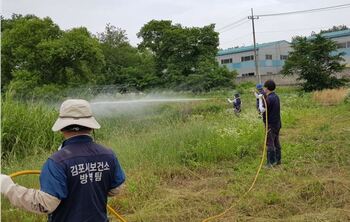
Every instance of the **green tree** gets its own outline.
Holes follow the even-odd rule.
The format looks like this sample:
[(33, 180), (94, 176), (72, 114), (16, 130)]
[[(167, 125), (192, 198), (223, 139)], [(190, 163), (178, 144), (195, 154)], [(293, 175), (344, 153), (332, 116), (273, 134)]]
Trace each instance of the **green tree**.
[(234, 85), (234, 80), (237, 75), (237, 71), (229, 71), (226, 67), (217, 65), (217, 62), (211, 59), (206, 59), (208, 60), (203, 60), (199, 62), (199, 68), (196, 70), (194, 70), (194, 73), (189, 75), (186, 79), (185, 88), (197, 92), (208, 91), (213, 89), (228, 88), (232, 88)]
[(164, 81), (167, 81), (166, 77), (167, 69), (167, 64), (168, 56), (167, 54), (172, 52), (164, 45), (167, 43), (165, 39), (169, 31), (179, 25), (173, 26), (171, 21), (165, 20), (158, 21), (152, 20), (143, 26), (140, 31), (137, 35), (138, 38), (142, 38), (142, 42), (139, 44), (138, 48), (141, 50), (150, 50), (153, 54), (155, 59), (155, 63), (156, 69), (155, 71), (158, 78), (156, 85), (160, 86)]
[(93, 38), (86, 28), (83, 27), (79, 28), (74, 28), (63, 33), (63, 34), (59, 39), (48, 41), (43, 41), (36, 47), (40, 50), (37, 54), (37, 65), (36, 69), (41, 75), (41, 83), (46, 84), (55, 83), (59, 85), (74, 86), (91, 83), (96, 83), (97, 80), (105, 63), (104, 56), (97, 39)]
[(113, 84), (121, 86), (127, 90), (133, 89), (142, 90), (153, 86), (156, 79), (154, 75), (154, 62), (153, 55), (147, 50), (143, 50), (141, 51), (130, 45), (126, 36), (125, 31), (109, 24), (107, 24), (104, 32), (97, 34), (106, 60), (106, 64), (102, 71), (103, 74), (99, 80), (99, 84)]
[(26, 94), (38, 92), (45, 94), (55, 88), (60, 89), (67, 86), (73, 86), (96, 82), (104, 64), (104, 57), (99, 43), (96, 38), (93, 38), (86, 28), (75, 28), (67, 31), (63, 31), (49, 18), (45, 18), (41, 19), (32, 15), (25, 16), (15, 15), (10, 19), (6, 20), (6, 24), (2, 31), (2, 85), (5, 90), (9, 86), (16, 92), (22, 94)]
[(108, 23), (105, 28), (105, 31), (97, 34), (97, 37), (101, 43), (108, 45), (112, 47), (117, 47), (123, 45), (128, 45), (128, 39), (126, 35), (126, 31), (114, 26), (109, 23)]
[(26, 20), (38, 18), (34, 15), (30, 14), (24, 16), (20, 14), (15, 14), (15, 13), (11, 15), (11, 18), (7, 19), (1, 15), (0, 17), (1, 21), (1, 32), (5, 31), (6, 29), (10, 29), (12, 28), (14, 23), (19, 20), (24, 19)]
[(297, 37), (293, 39), (291, 46), (293, 50), (286, 61), (282, 71), (283, 75), (291, 75), (295, 74), (298, 76), (298, 80), (303, 80), (302, 85), (305, 91), (321, 90), (327, 88), (336, 88), (344, 85), (346, 80), (336, 78), (335, 73), (342, 71), (346, 66), (340, 62), (344, 60), (342, 57), (343, 53), (336, 52), (337, 48), (336, 43), (318, 34), (310, 39), (303, 37)]
[[(218, 33), (214, 31), (215, 25), (209, 25), (201, 28), (195, 27), (183, 27), (179, 24), (174, 25), (171, 21), (165, 20), (158, 21), (152, 20), (143, 26), (137, 36), (143, 40), (139, 45), (139, 49), (147, 49), (151, 50), (155, 58), (156, 68), (156, 74), (158, 78), (157, 84), (162, 87), (171, 88), (188, 88), (190, 85), (197, 89), (209, 90), (215, 87), (219, 87), (222, 81), (211, 81), (219, 77), (216, 75), (225, 74), (221, 72), (216, 72), (219, 68), (215, 58), (217, 51), (219, 39), (218, 38)], [(208, 72), (201, 72), (205, 70)], [(233, 81), (227, 81), (230, 83)]]
[(1, 68), (2, 66), (1, 75), (1, 83), (3, 90), (8, 85), (13, 78), (13, 73), (19, 70), (25, 70), (30, 71), (36, 68), (37, 59), (37, 55), (39, 51), (37, 47), (40, 42), (58, 39), (63, 33), (56, 24), (54, 24), (50, 18), (41, 19), (32, 15), (25, 16), (17, 15), (13, 15), (11, 19), (4, 20), (2, 26), (2, 31)]

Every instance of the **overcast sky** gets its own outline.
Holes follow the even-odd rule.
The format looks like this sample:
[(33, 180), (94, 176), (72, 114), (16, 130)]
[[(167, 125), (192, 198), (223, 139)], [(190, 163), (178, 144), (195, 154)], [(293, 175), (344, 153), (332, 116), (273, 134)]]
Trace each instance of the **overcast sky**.
[[(8, 18), (14, 13), (21, 14), (33, 14), (39, 17), (49, 17), (64, 30), (82, 26), (87, 27), (91, 33), (103, 32), (106, 24), (110, 23), (125, 30), (131, 44), (135, 46), (141, 41), (135, 35), (144, 24), (153, 19), (158, 20), (171, 20), (184, 26), (190, 27), (194, 26), (201, 27), (212, 23), (216, 23), (216, 29), (220, 31), (220, 48), (227, 48), (236, 46), (253, 45), (251, 21), (247, 19), (240, 25), (231, 29), (221, 29), (227, 25), (250, 15), (250, 9), (254, 8), (254, 14), (267, 14), (312, 9), (345, 4), (349, 4), (350, 0), (230, 0), (115, 0), (2, 0), (2, 15)], [(335, 25), (346, 25), (350, 28), (350, 7), (347, 8), (310, 13), (268, 17), (262, 17), (255, 22), (256, 33), (256, 42), (261, 43), (282, 40), (290, 41), (292, 36), (299, 35), (308, 36), (311, 32), (329, 28)]]

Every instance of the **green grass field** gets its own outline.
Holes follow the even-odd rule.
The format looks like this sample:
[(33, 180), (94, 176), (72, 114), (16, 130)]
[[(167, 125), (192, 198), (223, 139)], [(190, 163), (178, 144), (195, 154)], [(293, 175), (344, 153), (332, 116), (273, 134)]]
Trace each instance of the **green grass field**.
[[(335, 105), (323, 105), (313, 100), (311, 94), (300, 92), (292, 88), (281, 88), (276, 91), (281, 100), (283, 126), (281, 131), (282, 155), (283, 165), (269, 169), (262, 169), (254, 188), (247, 196), (236, 202), (251, 185), (261, 158), (264, 138), (264, 127), (255, 110), (255, 99), (248, 90), (242, 90), (243, 109), (239, 118), (234, 115), (226, 99), (232, 92), (219, 92), (195, 96), (209, 99), (207, 100), (182, 103), (174, 103), (145, 108), (144, 112), (136, 112), (131, 114), (100, 116), (98, 120), (102, 126), (95, 136), (97, 141), (114, 149), (126, 173), (127, 179), (124, 190), (120, 196), (109, 200), (109, 204), (117, 210), (128, 221), (163, 222), (174, 221), (201, 221), (206, 218), (220, 213), (234, 204), (233, 208), (216, 221), (350, 221), (350, 103), (345, 101)], [(50, 129), (58, 113), (44, 105), (32, 104), (26, 105), (18, 104), (9, 98), (2, 103), (2, 150), (7, 152), (2, 159), (2, 172), (7, 174), (26, 169), (40, 169), (42, 165), (59, 144), (62, 138), (57, 134), (53, 134)], [(38, 216), (10, 206), (6, 199), (2, 199), (1, 214), (1, 221), (46, 221), (46, 216)], [(39, 188), (38, 175), (28, 175), (16, 178), (15, 182), (28, 187)], [(10, 143), (12, 147), (3, 147)]]

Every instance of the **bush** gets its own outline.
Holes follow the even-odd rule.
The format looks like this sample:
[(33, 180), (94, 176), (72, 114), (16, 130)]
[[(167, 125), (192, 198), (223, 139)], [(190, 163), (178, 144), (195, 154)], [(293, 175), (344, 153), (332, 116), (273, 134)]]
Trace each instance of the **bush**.
[(47, 84), (49, 85), (44, 85), (40, 87), (36, 87), (33, 92), (33, 96), (36, 98), (47, 101), (58, 101), (63, 99), (64, 98), (64, 94), (62, 88), (64, 87), (54, 84)]

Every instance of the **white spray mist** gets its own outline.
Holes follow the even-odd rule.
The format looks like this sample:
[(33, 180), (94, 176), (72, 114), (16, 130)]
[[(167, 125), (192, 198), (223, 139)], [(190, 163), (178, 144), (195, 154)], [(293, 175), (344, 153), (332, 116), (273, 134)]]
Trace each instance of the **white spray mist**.
[(107, 117), (123, 115), (144, 115), (152, 109), (157, 107), (162, 104), (171, 103), (184, 103), (188, 102), (206, 100), (205, 98), (189, 98), (184, 95), (168, 92), (164, 92), (160, 93), (152, 93), (147, 95), (142, 93), (136, 94), (137, 93), (123, 94), (118, 94), (114, 96), (106, 95), (100, 95), (90, 101), (94, 114), (99, 117)]

